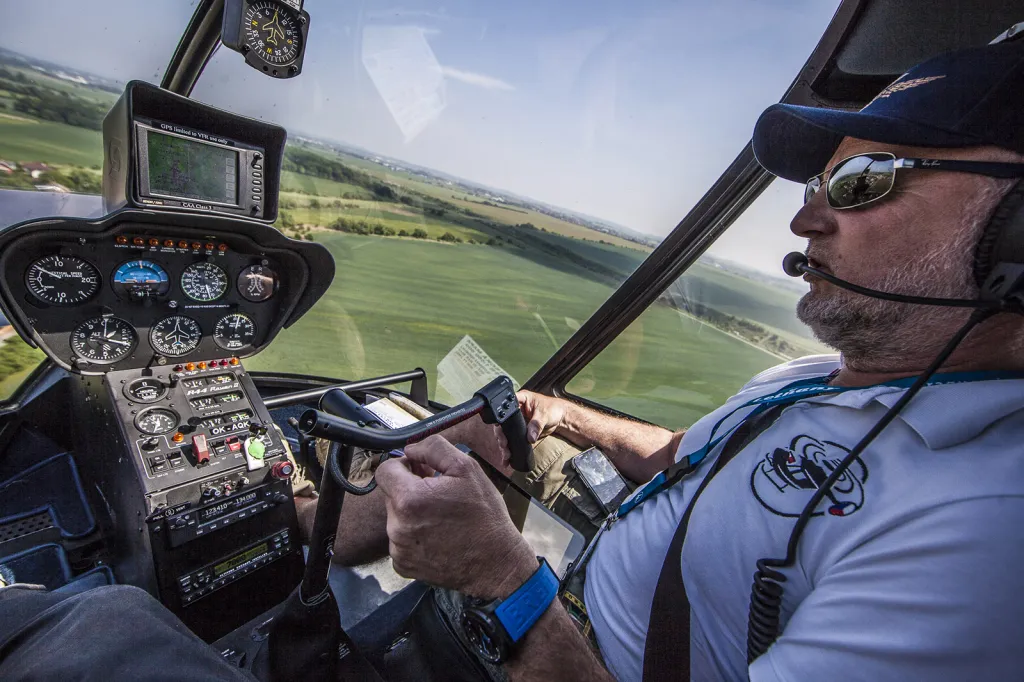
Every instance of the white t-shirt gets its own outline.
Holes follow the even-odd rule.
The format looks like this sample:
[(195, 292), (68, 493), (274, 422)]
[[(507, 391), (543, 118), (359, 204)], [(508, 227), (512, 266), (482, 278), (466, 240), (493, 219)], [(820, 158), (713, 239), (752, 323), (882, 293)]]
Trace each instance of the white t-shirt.
[[(691, 517), (680, 563), (691, 608), (691, 679), (808, 680), (812, 679), (925, 680), (1024, 680), (1024, 379), (929, 385), (923, 389), (870, 446), (823, 502), (801, 538), (796, 566), (786, 570), (781, 636), (769, 651), (748, 667), (746, 660), (748, 605), (756, 561), (763, 557), (782, 558), (796, 518), (816, 488), (806, 475), (813, 467), (834, 467), (902, 395), (903, 388), (877, 386), (807, 399), (786, 408), (778, 419), (719, 472), (698, 500)], [(635, 509), (602, 537), (587, 569), (586, 604), (608, 670), (621, 680), (641, 680), (646, 636), (655, 589), (671, 539), (696, 488), (717, 457), (719, 445), (692, 476)], [(724, 406), (695, 424), (683, 437), (677, 460), (705, 445), (714, 424), (736, 407), (800, 379), (825, 375), (839, 366), (835, 356), (818, 356), (785, 364), (760, 374)], [(722, 428), (735, 424), (753, 408), (739, 410)]]

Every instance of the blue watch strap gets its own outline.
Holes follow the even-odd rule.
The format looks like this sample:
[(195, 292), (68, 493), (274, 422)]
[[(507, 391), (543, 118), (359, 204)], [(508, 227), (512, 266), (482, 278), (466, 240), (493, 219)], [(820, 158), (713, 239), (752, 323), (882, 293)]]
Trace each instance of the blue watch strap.
[(541, 565), (531, 578), (500, 604), (495, 610), (495, 615), (502, 624), (513, 642), (518, 642), (543, 614), (558, 594), (559, 581), (553, 570), (543, 558), (539, 558)]

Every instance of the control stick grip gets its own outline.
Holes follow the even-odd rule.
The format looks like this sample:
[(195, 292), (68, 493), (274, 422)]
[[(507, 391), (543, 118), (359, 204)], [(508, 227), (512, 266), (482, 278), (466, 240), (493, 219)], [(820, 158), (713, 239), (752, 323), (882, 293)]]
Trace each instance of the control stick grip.
[(502, 431), (505, 436), (511, 454), (510, 463), (513, 469), (522, 472), (530, 472), (534, 467), (534, 456), (533, 449), (527, 438), (527, 425), (523, 413), (518, 409), (501, 424)]

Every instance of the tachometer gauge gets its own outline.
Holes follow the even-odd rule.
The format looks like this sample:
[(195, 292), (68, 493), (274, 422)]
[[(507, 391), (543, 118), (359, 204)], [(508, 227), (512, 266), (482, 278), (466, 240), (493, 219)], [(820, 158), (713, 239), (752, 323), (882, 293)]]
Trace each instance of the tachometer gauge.
[(256, 326), (254, 321), (247, 315), (240, 313), (234, 313), (222, 317), (216, 324), (213, 337), (217, 345), (226, 350), (236, 351), (251, 346), (256, 336)]
[(137, 344), (138, 336), (131, 324), (119, 318), (113, 317), (97, 317), (82, 323), (73, 330), (70, 341), (71, 348), (79, 357), (90, 362), (100, 364), (110, 364), (129, 356)]
[(196, 349), (202, 339), (202, 332), (197, 322), (191, 318), (180, 315), (175, 315), (163, 319), (153, 325), (149, 336), (151, 346), (161, 354), (174, 357), (184, 355)]
[(172, 410), (161, 407), (156, 407), (141, 412), (135, 421), (136, 428), (142, 433), (149, 435), (160, 435), (169, 432), (177, 427), (180, 422), (178, 415)]
[(302, 53), (304, 34), (302, 25), (305, 21), (295, 10), (278, 0), (257, 0), (251, 2), (243, 15), (242, 30), (242, 49), (246, 56), (252, 55), (265, 62), (267, 67), (287, 67), (296, 61)]
[(260, 302), (267, 300), (274, 294), (277, 284), (277, 275), (271, 268), (261, 265), (253, 265), (243, 270), (239, 275), (237, 283), (240, 294), (249, 301)]
[(193, 300), (201, 302), (211, 302), (217, 300), (227, 292), (228, 286), (228, 277), (225, 271), (217, 265), (209, 262), (198, 262), (190, 265), (183, 271), (181, 278), (181, 287), (184, 294)]
[(99, 291), (99, 276), (96, 268), (84, 260), (74, 257), (58, 255), (51, 255), (38, 259), (31, 264), (26, 272), (25, 283), (30, 292), (42, 301), (55, 305), (74, 305), (87, 301)]
[(134, 301), (141, 301), (166, 295), (170, 288), (170, 282), (166, 271), (158, 264), (149, 260), (133, 260), (122, 264), (115, 273), (113, 279), (113, 289), (118, 295)]

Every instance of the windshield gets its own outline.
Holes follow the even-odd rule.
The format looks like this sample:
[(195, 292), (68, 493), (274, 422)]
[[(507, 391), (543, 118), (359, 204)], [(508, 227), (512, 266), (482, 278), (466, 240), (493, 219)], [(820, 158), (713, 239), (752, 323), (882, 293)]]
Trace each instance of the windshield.
[[(622, 2), (406, 3), (306, 1), (311, 18), (303, 74), (291, 80), (274, 80), (248, 67), (240, 55), (221, 46), (207, 67), (192, 96), (215, 106), (281, 124), (289, 130), (278, 228), (293, 238), (321, 241), (334, 255), (337, 271), (333, 286), (313, 310), (246, 365), (253, 369), (356, 379), (420, 367), (428, 370), (432, 398), (459, 401), (499, 370), (522, 383), (560, 347), (672, 229), (742, 149), (761, 110), (781, 96), (822, 34), (838, 3), (731, 0), (715, 3)], [(17, 165), (0, 182), (31, 193), (53, 184), (75, 192), (97, 193), (102, 159), (96, 122), (129, 77), (157, 81), (193, 8), (172, 0), (106, 3), (102, 11), (76, 3), (20, 3), (0, 31), (0, 157)], [(799, 203), (800, 190), (777, 183), (688, 275), (689, 314), (742, 340), (744, 371), (819, 349), (810, 341), (781, 348), (764, 333), (780, 329), (795, 340), (809, 340), (791, 310), (798, 294), (780, 277), (780, 256), (803, 245), (786, 228)], [(0, 198), (0, 222), (15, 223), (16, 200)], [(728, 371), (715, 381), (731, 391), (743, 380)]]

